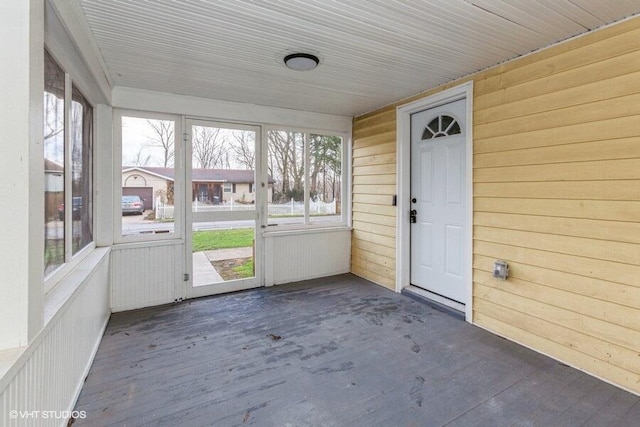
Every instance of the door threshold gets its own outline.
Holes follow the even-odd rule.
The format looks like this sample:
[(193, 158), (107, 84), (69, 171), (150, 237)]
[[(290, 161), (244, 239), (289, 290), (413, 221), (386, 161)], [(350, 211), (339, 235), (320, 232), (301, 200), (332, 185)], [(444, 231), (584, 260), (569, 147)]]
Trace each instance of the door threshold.
[(456, 301), (454, 301), (413, 285), (402, 288), (401, 294), (405, 295), (417, 301), (424, 303), (437, 310), (448, 314), (461, 320), (465, 321), (465, 305)]

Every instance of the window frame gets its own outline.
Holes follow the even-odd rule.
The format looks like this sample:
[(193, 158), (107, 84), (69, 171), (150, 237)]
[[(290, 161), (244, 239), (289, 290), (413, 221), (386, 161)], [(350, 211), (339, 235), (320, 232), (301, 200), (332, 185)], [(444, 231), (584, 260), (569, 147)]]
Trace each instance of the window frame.
[[(115, 244), (134, 243), (184, 239), (184, 173), (184, 143), (183, 116), (175, 114), (114, 108), (113, 115), (114, 162), (113, 175), (113, 240)], [(174, 177), (174, 233), (161, 233), (130, 235), (122, 235), (122, 213), (121, 209), (122, 187), (122, 117), (127, 117), (143, 119), (174, 121)]]
[[(261, 182), (268, 182), (268, 169), (269, 133), (274, 131), (303, 133), (304, 142), (303, 159), (305, 171), (304, 176), (304, 209), (303, 222), (295, 224), (269, 224), (267, 192), (268, 186), (264, 191), (264, 198), (267, 202), (264, 207), (265, 211), (263, 215), (265, 228), (264, 235), (268, 236), (269, 234), (288, 231), (299, 232), (306, 230), (329, 229), (350, 227), (351, 195), (349, 191), (351, 183), (351, 161), (348, 156), (351, 145), (351, 139), (348, 132), (273, 124), (263, 125), (264, 155), (262, 159), (263, 164)], [(340, 137), (342, 141), (341, 154), (341, 184), (340, 188), (341, 204), (340, 220), (327, 222), (310, 222), (310, 163), (311, 157), (309, 152), (311, 135), (332, 136)]]
[[(87, 96), (78, 81), (74, 80), (68, 70), (54, 53), (44, 45), (43, 54), (47, 53), (64, 73), (65, 77), (64, 100), (64, 129), (63, 133), (64, 155), (64, 206), (71, 206), (71, 209), (65, 208), (64, 225), (64, 261), (48, 274), (43, 276), (43, 286), (45, 295), (52, 291), (70, 271), (74, 268), (96, 248), (95, 240), (96, 226), (95, 203), (96, 194), (95, 177), (96, 167), (95, 163), (96, 137), (95, 131), (97, 123), (96, 106)], [(92, 238), (90, 242), (74, 254), (72, 249), (73, 227), (73, 220), (72, 161), (71, 132), (70, 134), (72, 95), (73, 85), (80, 92), (87, 103), (92, 108), (91, 129), (92, 136), (91, 153), (92, 158), (90, 170), (91, 174), (92, 214)]]

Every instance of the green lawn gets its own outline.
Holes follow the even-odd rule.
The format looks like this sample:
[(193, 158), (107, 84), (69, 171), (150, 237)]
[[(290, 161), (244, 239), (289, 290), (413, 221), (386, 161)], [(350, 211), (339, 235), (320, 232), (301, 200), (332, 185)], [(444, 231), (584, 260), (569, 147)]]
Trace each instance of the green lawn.
[(253, 228), (244, 228), (242, 229), (221, 230), (201, 231), (193, 232), (193, 237), (192, 252), (198, 252), (208, 250), (228, 248), (247, 247), (253, 246), (254, 232)]
[(236, 272), (243, 278), (253, 277), (254, 275), (254, 263), (252, 258), (250, 258), (243, 264), (232, 269)]

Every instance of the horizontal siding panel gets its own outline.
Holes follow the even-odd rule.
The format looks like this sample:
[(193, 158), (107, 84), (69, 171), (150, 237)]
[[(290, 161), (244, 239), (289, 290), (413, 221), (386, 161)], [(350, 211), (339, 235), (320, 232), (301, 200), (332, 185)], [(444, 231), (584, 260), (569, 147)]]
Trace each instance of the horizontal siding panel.
[[(504, 291), (517, 296), (535, 301), (579, 314), (640, 332), (640, 308), (629, 307), (596, 299), (586, 296), (552, 288), (515, 278), (510, 278), (507, 287), (504, 282), (496, 280), (490, 271), (474, 270), (474, 281), (484, 286)], [(640, 374), (640, 359), (637, 359), (637, 369)]]
[(640, 179), (640, 159), (626, 159), (622, 160), (607, 160), (586, 162), (525, 166), (507, 166), (496, 168), (482, 168), (474, 170), (474, 182), (521, 182), (560, 181), (583, 181), (630, 180)]
[(392, 260), (395, 260), (396, 250), (395, 248), (385, 246), (373, 243), (364, 240), (358, 239), (360, 240), (354, 240), (352, 244), (354, 249), (355, 248), (370, 252), (375, 253), (381, 256), (387, 257)]
[(393, 216), (388, 216), (377, 214), (365, 213), (354, 211), (353, 216), (353, 222), (364, 222), (376, 225), (391, 227), (395, 227), (396, 222), (396, 218)]
[(379, 175), (372, 175), (354, 176), (353, 183), (357, 185), (360, 184), (377, 184), (396, 185), (396, 174), (381, 174)]
[(550, 129), (563, 126), (567, 126), (585, 123), (589, 123), (600, 120), (615, 119), (622, 117), (635, 116), (640, 115), (640, 94), (626, 96), (555, 110), (546, 110), (540, 113), (490, 123), (474, 125), (474, 136), (479, 139)]
[(374, 224), (370, 222), (359, 220), (354, 219), (353, 224), (354, 229), (373, 229), (375, 234), (382, 236), (385, 236), (395, 238), (396, 233), (395, 232), (395, 226), (386, 226), (382, 225)]
[(356, 212), (370, 213), (387, 216), (395, 218), (396, 214), (396, 207), (391, 205), (385, 206), (368, 204), (360, 203), (353, 203), (353, 211)]
[(394, 108), (387, 107), (365, 115), (358, 117), (354, 124), (354, 128), (365, 128), (382, 122), (395, 121), (396, 115), (396, 109)]
[(545, 250), (549, 252), (559, 253), (634, 265), (640, 265), (640, 245), (634, 244), (565, 236), (497, 228), (486, 227), (474, 225), (474, 239), (482, 241), (541, 250)]
[[(633, 72), (612, 78), (549, 93), (536, 93), (533, 97), (511, 102), (505, 102), (492, 108), (478, 109), (474, 110), (474, 124), (479, 125), (547, 112), (554, 110), (558, 110), (636, 94), (640, 91), (640, 86), (637, 82), (640, 78), (640, 72)], [(637, 63), (640, 65), (640, 54)]]
[(375, 133), (370, 136), (366, 137), (360, 137), (357, 139), (354, 138), (353, 143), (353, 150), (381, 145), (391, 143), (396, 141), (396, 131), (395, 129), (392, 131), (388, 131), (383, 133), (375, 134)]
[(387, 164), (371, 166), (361, 166), (353, 168), (353, 173), (354, 177), (362, 175), (368, 175), (391, 174), (395, 174), (397, 169), (396, 164), (394, 163)]
[(357, 226), (354, 226), (353, 235), (353, 241), (360, 240), (368, 242), (379, 245), (385, 246), (391, 248), (395, 248), (396, 241), (395, 237), (389, 237), (378, 234), (373, 232), (365, 231), (371, 228), (362, 229)]
[(640, 186), (634, 181), (573, 181), (569, 182), (530, 182), (508, 183), (474, 183), (474, 195), (481, 197), (527, 198), (577, 200), (606, 200), (635, 201), (640, 200)]
[(522, 330), (531, 331), (548, 340), (554, 340), (565, 347), (575, 350), (621, 368), (635, 374), (639, 374), (638, 370), (640, 365), (637, 352), (606, 342), (580, 332), (572, 330), (540, 318), (524, 313), (514, 311), (504, 307), (479, 298), (477, 301), (478, 305), (478, 310), (484, 313), (491, 313), (491, 317), (502, 322), (510, 324)]
[(634, 222), (638, 220), (638, 212), (640, 212), (640, 201), (584, 200), (531, 199), (521, 198), (507, 198), (497, 197), (493, 198), (478, 197), (474, 199), (474, 211), (481, 212), (509, 213), (541, 216), (575, 218), (581, 218), (597, 220), (623, 221)]
[(382, 195), (360, 194), (355, 194), (354, 192), (353, 199), (353, 203), (359, 203), (373, 205), (387, 206), (391, 206), (393, 199), (392, 195)]
[(353, 157), (357, 158), (365, 156), (378, 155), (383, 154), (396, 153), (396, 141), (392, 142), (388, 142), (375, 145), (367, 147), (357, 148), (353, 148)]
[(580, 237), (617, 242), (640, 244), (640, 222), (619, 222), (570, 218), (559, 218), (547, 216), (539, 216), (498, 213), (476, 212), (474, 216), (474, 225), (497, 228), (576, 237)]
[(396, 185), (353, 185), (353, 191), (362, 194), (376, 194), (381, 195), (383, 194), (388, 195), (392, 195), (396, 193)]
[(367, 127), (363, 127), (355, 126), (353, 129), (353, 139), (357, 140), (385, 133), (395, 132), (396, 128), (395, 120), (390, 120), (374, 124)]
[[(583, 67), (590, 64), (610, 59), (614, 57), (638, 50), (637, 42), (640, 32), (637, 28), (628, 32), (573, 48), (564, 52), (560, 53), (561, 49), (544, 53), (536, 58), (536, 62), (522, 62), (514, 61), (512, 68), (494, 77), (490, 77), (477, 86), (477, 93), (481, 94), (517, 85), (529, 81), (556, 74), (564, 71)], [(577, 42), (582, 43), (584, 39)], [(548, 57), (545, 55), (553, 55)]]
[(481, 94), (474, 98), (474, 110), (479, 111), (506, 104), (517, 102), (525, 99), (578, 87), (636, 72), (640, 67), (640, 51), (635, 51), (617, 56), (607, 61), (602, 61), (587, 65), (583, 67), (566, 71), (550, 76), (537, 79), (497, 91)]
[(395, 272), (394, 268), (390, 268), (386, 267), (366, 258), (360, 257), (361, 256), (352, 255), (352, 265), (364, 269), (368, 270), (376, 275), (389, 280), (395, 280)]
[[(511, 262), (510, 267), (510, 277), (528, 282), (536, 283), (544, 286), (590, 297), (596, 300), (601, 300), (637, 309), (636, 301), (640, 300), (640, 286), (631, 286), (600, 279), (591, 278), (561, 271), (553, 270), (549, 268), (526, 264), (519, 262)], [(473, 268), (491, 272), (495, 258), (475, 254)]]
[(353, 159), (353, 167), (356, 168), (362, 166), (378, 165), (391, 164), (395, 165), (396, 161), (396, 153), (391, 153), (389, 154), (382, 154), (370, 156), (358, 157)]
[(545, 147), (489, 153), (479, 153), (474, 156), (473, 162), (475, 168), (527, 165), (535, 165), (572, 162), (580, 162), (587, 161), (640, 158), (640, 137), (609, 140)]
[(559, 145), (586, 142), (601, 141), (624, 138), (634, 138), (640, 136), (640, 120), (635, 116), (615, 118), (605, 120), (601, 120), (540, 130), (517, 134), (481, 139), (474, 135), (474, 154), (488, 153), (511, 150)]
[(503, 259), (509, 262), (526, 264), (587, 277), (638, 287), (638, 277), (640, 277), (640, 266), (595, 259), (540, 250), (477, 240), (474, 240), (474, 253), (497, 259)]
[(396, 264), (395, 259), (378, 253), (374, 251), (367, 250), (355, 247), (352, 252), (352, 256), (358, 259), (364, 260), (377, 264), (395, 272)]
[(478, 298), (478, 308), (483, 311), (493, 313), (493, 317), (500, 322), (509, 324), (523, 331), (533, 331), (542, 338), (555, 341), (568, 349), (574, 350), (625, 370), (632, 374), (638, 375), (637, 354), (631, 350), (609, 343), (601, 341), (586, 334), (581, 333), (525, 313), (520, 313)]
[(358, 276), (385, 287), (394, 291), (395, 287), (395, 278), (388, 278), (375, 273), (367, 269), (355, 264), (352, 264), (351, 272), (357, 276)]
[(637, 350), (637, 344), (640, 340), (640, 332), (634, 330), (586, 316), (578, 316), (573, 312), (516, 295), (496, 288), (492, 288), (479, 283), (475, 282), (475, 295), (479, 298), (511, 309), (522, 313), (526, 313), (533, 316), (576, 331), (595, 337), (631, 350)]
[[(639, 376), (609, 363), (605, 363), (601, 360), (578, 351), (564, 346), (560, 346), (557, 341), (544, 338), (536, 334), (516, 327), (509, 323), (499, 321), (488, 316), (481, 312), (473, 314), (476, 324), (502, 336), (506, 337), (535, 349), (543, 353), (564, 361), (569, 364), (587, 371), (601, 378), (605, 378), (630, 390), (635, 390), (640, 380)], [(537, 333), (543, 328), (539, 325), (536, 331)]]

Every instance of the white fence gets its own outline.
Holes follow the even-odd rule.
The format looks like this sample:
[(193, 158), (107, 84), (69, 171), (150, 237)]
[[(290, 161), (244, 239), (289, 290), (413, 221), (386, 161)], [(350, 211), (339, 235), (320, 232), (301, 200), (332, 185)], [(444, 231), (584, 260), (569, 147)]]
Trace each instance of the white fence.
[[(196, 200), (192, 204), (193, 212), (210, 212), (255, 210), (255, 205), (237, 203), (232, 198), (229, 202), (213, 205), (201, 203)], [(270, 217), (277, 216), (300, 216), (304, 215), (304, 204), (301, 202), (292, 201), (282, 204), (268, 204), (268, 214)], [(330, 203), (310, 201), (309, 211), (310, 215), (336, 215), (336, 200)], [(164, 204), (159, 198), (156, 202), (156, 219), (170, 219), (174, 218), (174, 206)]]

